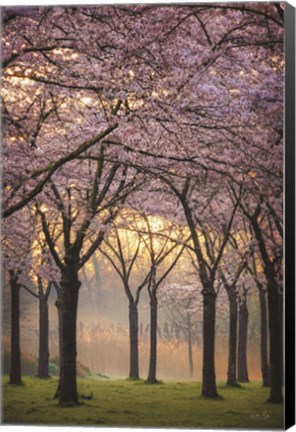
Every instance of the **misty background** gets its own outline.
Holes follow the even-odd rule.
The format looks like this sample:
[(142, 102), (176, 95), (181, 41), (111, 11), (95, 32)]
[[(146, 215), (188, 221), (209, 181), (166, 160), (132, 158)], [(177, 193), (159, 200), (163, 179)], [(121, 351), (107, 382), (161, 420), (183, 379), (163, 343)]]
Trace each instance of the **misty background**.
[[(80, 273), (81, 283), (77, 325), (78, 365), (85, 366), (95, 373), (101, 374), (113, 378), (127, 378), (129, 370), (129, 348), (128, 303), (121, 281), (109, 264), (97, 253)], [(192, 322), (193, 378), (190, 377), (188, 354), (188, 329), (186, 325), (185, 311), (180, 304), (162, 301), (160, 294), (158, 318), (158, 352), (157, 367), (159, 379), (182, 380), (194, 379), (201, 382), (202, 370), (202, 314), (200, 305), (197, 303), (190, 313)], [(39, 313), (38, 300), (22, 288), (21, 293), (21, 351), (38, 358)], [(216, 331), (216, 376), (218, 381), (225, 381), (227, 377), (228, 345), (229, 335), (228, 301), (223, 286), (219, 292), (217, 302)], [(249, 320), (248, 333), (248, 368), (250, 380), (261, 380), (260, 361), (260, 317), (257, 291), (251, 290), (248, 297)], [(149, 359), (149, 297), (146, 287), (141, 293), (139, 305), (139, 354), (140, 376), (145, 379), (148, 373)], [(55, 302), (57, 297), (55, 289), (52, 285), (49, 301), (49, 341), (50, 361), (58, 361), (58, 320)], [(5, 282), (2, 299), (3, 325), (2, 338), (8, 341), (10, 336), (10, 289)], [(189, 269), (185, 267), (181, 259), (168, 277), (164, 285), (177, 282), (182, 286), (182, 281), (188, 280)], [(141, 268), (134, 272), (132, 283), (135, 289)], [(198, 284), (198, 275), (194, 275), (197, 293), (196, 297), (201, 300), (200, 288)], [(165, 291), (165, 286), (159, 290)]]

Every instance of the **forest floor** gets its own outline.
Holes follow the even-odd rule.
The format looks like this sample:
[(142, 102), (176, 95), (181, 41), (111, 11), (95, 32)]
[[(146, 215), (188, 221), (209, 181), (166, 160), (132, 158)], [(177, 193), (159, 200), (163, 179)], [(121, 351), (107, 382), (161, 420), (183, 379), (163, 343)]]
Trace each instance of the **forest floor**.
[(57, 385), (57, 379), (53, 378), (46, 380), (30, 377), (24, 377), (24, 386), (13, 386), (8, 384), (8, 377), (3, 377), (2, 424), (18, 424), (86, 426), (123, 426), (173, 428), (200, 428), (283, 429), (283, 406), (264, 402), (268, 397), (269, 389), (262, 387), (261, 383), (253, 383), (244, 384), (239, 388), (231, 388), (223, 384), (218, 384), (218, 391), (222, 399), (205, 399), (200, 396), (201, 390), (201, 383), (168, 381), (151, 386), (143, 381), (118, 380), (78, 379), (78, 388), (81, 404), (73, 408), (58, 407), (57, 402), (53, 398)]

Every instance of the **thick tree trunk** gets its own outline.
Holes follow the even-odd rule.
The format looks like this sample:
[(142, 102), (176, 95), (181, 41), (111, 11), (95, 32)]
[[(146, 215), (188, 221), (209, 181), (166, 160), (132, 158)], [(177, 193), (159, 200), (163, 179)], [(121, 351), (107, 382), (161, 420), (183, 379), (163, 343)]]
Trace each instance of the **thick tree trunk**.
[(228, 366), (227, 381), (227, 385), (232, 386), (238, 386), (237, 377), (237, 371), (236, 367), (237, 363), (237, 299), (235, 295), (230, 295), (229, 298), (230, 303), (229, 306), (229, 311), (230, 315), (229, 316), (230, 320), (229, 321), (229, 349)]
[(138, 314), (137, 305), (134, 303), (129, 303), (129, 320), (130, 342), (130, 367), (129, 378), (135, 379), (139, 379), (139, 369), (138, 336)]
[(49, 378), (49, 325), (48, 308), (48, 304), (47, 297), (43, 295), (40, 295), (39, 300), (39, 352), (38, 367), (37, 376), (40, 378)]
[(187, 335), (188, 341), (187, 339), (188, 347), (188, 354), (189, 370), (189, 374), (190, 378), (193, 378), (193, 373), (194, 369), (193, 364), (193, 360), (192, 341), (192, 336), (191, 321), (190, 312), (187, 311)]
[(213, 398), (218, 396), (216, 387), (215, 366), (215, 325), (216, 303), (216, 293), (211, 290), (204, 290), (203, 293), (203, 351), (202, 392), (202, 396), (207, 397)]
[(270, 396), (268, 401), (274, 403), (283, 403), (283, 398), (282, 387), (283, 373), (282, 369), (283, 365), (282, 334), (281, 316), (282, 316), (279, 286), (277, 282), (278, 272), (275, 267), (275, 262), (270, 259), (263, 239), (261, 230), (258, 223), (256, 212), (251, 220), (254, 231), (259, 247), (264, 265), (264, 272), (267, 282), (268, 309), (269, 323), (270, 358)]
[(150, 353), (149, 370), (148, 377), (147, 381), (152, 384), (157, 383), (156, 375), (157, 357), (157, 299), (155, 295), (151, 294), (150, 297)]
[(282, 328), (281, 323), (281, 315), (280, 306), (281, 306), (279, 289), (274, 272), (274, 270), (270, 268), (266, 270), (267, 280), (268, 306), (269, 317), (270, 351), (270, 396), (268, 401), (274, 403), (283, 403), (282, 386), (282, 376), (283, 378), (282, 369), (283, 364), (282, 357), (282, 336), (281, 332)]
[(78, 277), (78, 272), (75, 265), (70, 263), (66, 267), (62, 275), (62, 278), (60, 290), (59, 309), (60, 345), (60, 371), (59, 394), (59, 405), (73, 405), (78, 404), (78, 398), (76, 378), (76, 359), (77, 355), (76, 338), (76, 324), (77, 318), (78, 296), (80, 284)]
[(267, 336), (268, 338), (267, 331), (267, 318), (266, 297), (266, 293), (263, 288), (259, 288), (260, 313), (261, 321), (260, 335), (261, 339), (260, 341), (261, 359), (261, 366), (263, 386), (266, 387), (270, 385), (270, 377), (268, 363)]
[(20, 385), (22, 384), (21, 373), (21, 362), (20, 339), (20, 287), (15, 276), (10, 276), (11, 298), (11, 347), (10, 370), (10, 384)]
[(247, 361), (247, 343), (248, 321), (248, 312), (247, 303), (245, 298), (240, 305), (239, 310), (239, 327), (238, 350), (238, 381), (242, 383), (249, 382), (248, 374)]

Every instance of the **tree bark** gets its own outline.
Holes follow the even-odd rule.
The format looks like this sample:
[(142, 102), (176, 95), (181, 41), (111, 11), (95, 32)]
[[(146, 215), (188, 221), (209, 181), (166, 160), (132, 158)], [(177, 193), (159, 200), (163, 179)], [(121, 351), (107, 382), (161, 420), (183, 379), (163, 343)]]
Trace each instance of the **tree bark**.
[(156, 375), (157, 359), (157, 300), (156, 295), (152, 294), (150, 296), (150, 352), (149, 371), (147, 381), (152, 384), (157, 383)]
[(236, 366), (237, 362), (237, 296), (230, 294), (229, 297), (230, 314), (229, 327), (229, 349), (228, 366), (227, 381), (227, 385), (232, 386), (238, 386), (237, 377), (237, 370)]
[(40, 378), (49, 378), (49, 327), (48, 304), (48, 300), (46, 296), (39, 294), (39, 352), (38, 367), (37, 376)]
[(275, 262), (269, 258), (268, 252), (264, 242), (263, 236), (257, 219), (260, 212), (260, 205), (257, 210), (258, 210), (251, 219), (253, 228), (264, 265), (264, 273), (266, 278), (267, 284), (268, 311), (269, 321), (270, 358), (270, 396), (267, 402), (278, 403), (283, 403), (282, 382), (283, 374), (282, 370), (283, 366), (282, 335), (281, 317), (282, 313), (281, 309), (280, 292), (279, 286), (277, 282), (278, 271), (276, 271)]
[(261, 337), (260, 343), (261, 359), (261, 366), (263, 386), (267, 388), (270, 384), (270, 375), (268, 363), (267, 336), (268, 338), (267, 331), (267, 320), (266, 297), (266, 293), (263, 288), (259, 288), (260, 315), (261, 319), (260, 337)]
[(134, 302), (129, 304), (129, 320), (130, 342), (130, 367), (129, 378), (135, 379), (139, 379), (139, 369), (138, 336), (138, 313), (137, 306)]
[(202, 383), (202, 396), (211, 398), (218, 397), (216, 386), (215, 367), (215, 325), (216, 303), (216, 293), (211, 290), (209, 292), (204, 290), (203, 293), (203, 369), (202, 374), (203, 378)]
[(268, 306), (269, 317), (270, 349), (270, 396), (268, 401), (274, 403), (283, 403), (282, 386), (282, 365), (283, 367), (282, 354), (281, 314), (280, 307), (281, 306), (279, 289), (273, 267), (266, 270), (267, 280)]
[(239, 327), (238, 350), (238, 381), (244, 383), (249, 382), (248, 374), (247, 361), (247, 343), (248, 321), (248, 311), (246, 299), (244, 299), (240, 305), (239, 310)]
[(188, 353), (189, 371), (189, 375), (192, 380), (193, 377), (193, 373), (194, 369), (193, 364), (193, 360), (192, 341), (192, 334), (191, 323), (190, 312), (187, 311), (187, 333), (188, 341), (187, 339), (188, 347)]
[(61, 305), (60, 295), (60, 291), (56, 293), (58, 293), (58, 297), (55, 303), (56, 308), (57, 306), (58, 318), (58, 331), (59, 351), (59, 366), (60, 370), (59, 375), (59, 380), (57, 389), (54, 396), (54, 399), (59, 399), (60, 395), (60, 385), (61, 379), (62, 359), (63, 361), (62, 357), (61, 352), (62, 354), (62, 341), (61, 330), (62, 332), (61, 325), (61, 310), (60, 303)]
[(20, 338), (20, 286), (17, 281), (17, 277), (10, 275), (11, 299), (11, 346), (10, 369), (10, 384), (20, 385), (22, 384), (21, 373), (21, 361)]
[(59, 309), (60, 353), (59, 405), (73, 405), (78, 404), (78, 398), (76, 378), (76, 359), (77, 355), (76, 338), (76, 324), (77, 318), (78, 296), (80, 284), (78, 277), (78, 272), (74, 263), (75, 260), (68, 257), (67, 262), (62, 277), (60, 289)]

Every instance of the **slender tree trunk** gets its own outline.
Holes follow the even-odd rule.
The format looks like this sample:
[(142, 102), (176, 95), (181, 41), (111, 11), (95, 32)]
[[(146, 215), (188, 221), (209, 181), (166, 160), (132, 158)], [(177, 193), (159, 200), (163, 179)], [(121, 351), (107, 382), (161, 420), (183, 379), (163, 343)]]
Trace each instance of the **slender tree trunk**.
[(189, 375), (192, 380), (193, 377), (193, 373), (194, 369), (193, 362), (192, 340), (192, 336), (191, 321), (190, 313), (191, 312), (187, 311), (187, 333), (188, 341), (187, 339), (188, 347), (188, 352), (189, 370)]
[(38, 369), (37, 376), (40, 378), (49, 378), (49, 328), (48, 305), (47, 296), (41, 295), (39, 297), (39, 350)]
[(235, 295), (230, 294), (229, 298), (230, 302), (230, 310), (229, 333), (229, 349), (228, 366), (227, 381), (227, 385), (232, 386), (238, 386), (237, 377), (237, 371), (236, 367), (237, 363), (237, 299)]
[(238, 381), (244, 383), (249, 382), (248, 374), (247, 361), (247, 343), (248, 321), (248, 311), (246, 299), (244, 299), (240, 305), (239, 310), (239, 327), (238, 350)]
[(58, 386), (54, 396), (54, 399), (59, 399), (60, 395), (61, 372), (62, 366), (62, 340), (62, 334), (61, 321), (62, 323), (61, 316), (61, 307), (60, 290), (58, 293), (58, 297), (55, 303), (56, 308), (57, 306), (58, 318), (58, 331), (59, 351), (59, 370), (60, 368)]
[(270, 396), (268, 401), (274, 403), (283, 403), (282, 386), (282, 368), (283, 364), (282, 357), (282, 336), (281, 332), (282, 328), (281, 324), (280, 297), (279, 289), (273, 269), (269, 268), (266, 271), (267, 277), (268, 309), (270, 319), (269, 320), (270, 348)]
[(216, 303), (216, 293), (212, 290), (204, 290), (203, 293), (203, 351), (202, 392), (202, 396), (207, 397), (213, 398), (218, 396), (216, 387), (215, 366), (215, 325)]
[(22, 384), (21, 373), (21, 362), (20, 339), (20, 287), (17, 281), (17, 277), (10, 275), (11, 299), (11, 347), (10, 370), (10, 384), (20, 385)]
[(137, 306), (134, 302), (129, 304), (129, 320), (130, 342), (130, 369), (129, 378), (135, 379), (139, 379), (139, 369), (138, 336), (138, 313)]
[(157, 383), (156, 375), (157, 359), (157, 299), (156, 295), (152, 293), (150, 296), (150, 355), (149, 370), (148, 377), (147, 381), (152, 384)]
[(77, 318), (78, 296), (80, 284), (78, 277), (78, 272), (76, 266), (70, 262), (66, 267), (62, 275), (60, 291), (59, 317), (60, 321), (60, 340), (61, 344), (60, 349), (60, 384), (59, 401), (60, 405), (73, 405), (78, 404), (78, 398), (76, 378), (76, 359), (77, 355), (76, 338), (76, 324)]
[(263, 386), (266, 387), (270, 385), (270, 377), (268, 363), (267, 336), (268, 338), (267, 331), (267, 319), (266, 296), (266, 292), (260, 286), (259, 291), (260, 310), (261, 322), (261, 327), (260, 331), (261, 335), (260, 345), (261, 355), (261, 366)]

